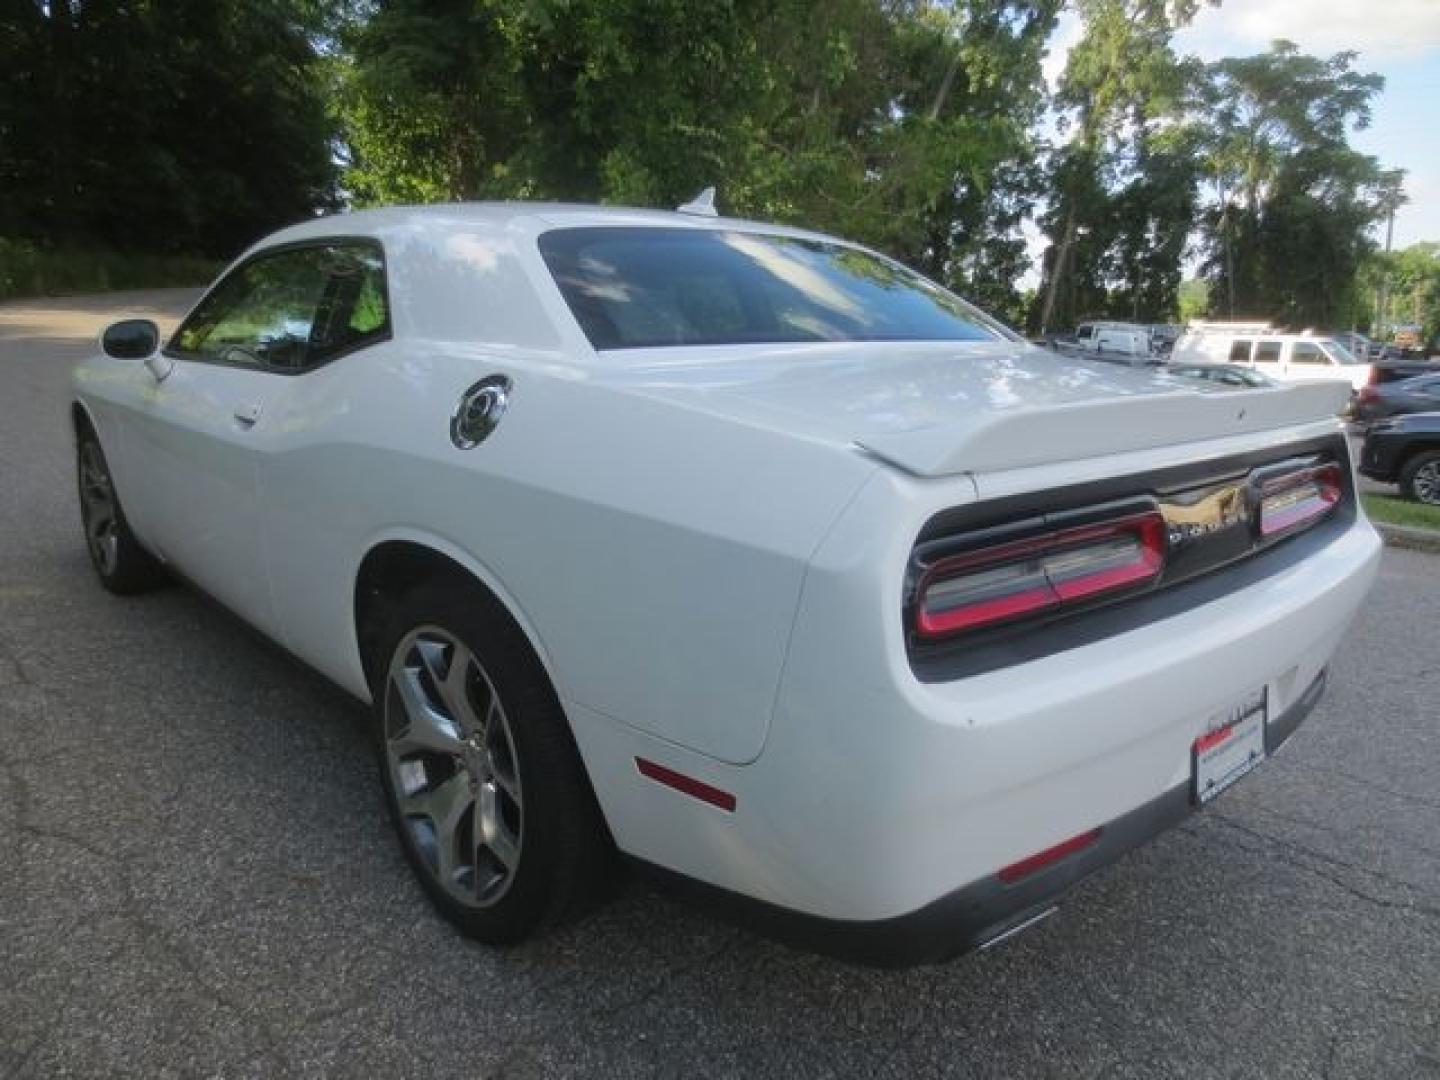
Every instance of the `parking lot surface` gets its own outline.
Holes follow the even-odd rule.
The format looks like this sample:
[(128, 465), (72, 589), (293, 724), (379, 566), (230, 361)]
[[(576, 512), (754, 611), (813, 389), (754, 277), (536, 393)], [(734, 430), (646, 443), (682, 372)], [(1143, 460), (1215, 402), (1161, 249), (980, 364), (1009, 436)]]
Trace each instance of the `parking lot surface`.
[(1341, 648), (1327, 698), (1283, 753), (1205, 812), (1082, 886), (1047, 924), (996, 949), (942, 966), (892, 973), (854, 968), (772, 944), (661, 897), (637, 881), (586, 923), (502, 953), (463, 941), (431, 912), (392, 841), (365, 733), (367, 711), (193, 592), (179, 586), (140, 599), (114, 599), (94, 582), (79, 529), (66, 411), (68, 372), (109, 317), (137, 309), (172, 318), (193, 294), (173, 292), (0, 306), (0, 1076), (689, 1076), (1440, 1077), (1440, 557), (1389, 550), (1373, 598)]

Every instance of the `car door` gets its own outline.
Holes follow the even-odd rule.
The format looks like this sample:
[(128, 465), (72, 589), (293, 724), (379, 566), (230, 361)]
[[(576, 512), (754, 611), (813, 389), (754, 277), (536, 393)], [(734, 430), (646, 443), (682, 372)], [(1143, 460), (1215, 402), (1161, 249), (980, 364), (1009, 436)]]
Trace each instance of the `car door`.
[(1399, 412), (1440, 412), (1440, 376), (1409, 379), (1403, 386), (1400, 405)]
[(254, 625), (275, 634), (279, 627), (263, 557), (258, 475), (260, 458), (274, 433), (273, 406), (291, 380), (312, 369), (326, 351), (327, 299), (335, 293), (330, 268), (333, 245), (307, 244), (273, 249), (256, 255), (227, 274), (183, 322), (164, 351), (175, 363), (135, 419), (137, 460), (147, 476), (147, 517), (161, 554), (191, 580)]

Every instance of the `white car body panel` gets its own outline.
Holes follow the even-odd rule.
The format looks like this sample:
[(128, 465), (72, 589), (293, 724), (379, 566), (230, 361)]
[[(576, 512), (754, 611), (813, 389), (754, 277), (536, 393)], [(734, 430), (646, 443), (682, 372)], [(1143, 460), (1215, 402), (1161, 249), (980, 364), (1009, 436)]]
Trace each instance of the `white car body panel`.
[[(806, 561), (835, 515), (873, 467), (862, 459), (817, 446), (795, 450), (773, 430), (744, 428), (574, 379), (539, 374), (559, 358), (494, 357), (429, 344), (424, 386), (405, 382), (405, 359), (391, 343), (365, 358), (375, 378), (359, 381), (348, 398), (330, 390), (327, 377), (342, 378), (338, 362), (313, 373), (276, 422), (261, 470), (266, 544), (286, 645), (355, 693), (366, 693), (353, 640), (334, 632), (353, 621), (355, 571), (361, 556), (387, 528), (418, 525), (468, 554), (512, 596), (548, 658), (561, 696), (725, 760), (743, 763), (760, 752)], [(516, 389), (505, 421), (477, 454), (456, 451), (435, 401), (455, 402), (468, 385), (496, 371), (512, 376)], [(725, 641), (725, 629), (741, 621), (751, 628), (743, 641)], [(686, 445), (684, 464), (658, 447)], [(394, 426), (373, 431), (380, 415)]]
[[(1261, 684), (1284, 709), (1323, 669), (1376, 572), (1380, 542), (1362, 515), (1306, 561), (1140, 628), (964, 679), (922, 683), (911, 668), (900, 614), (908, 559), (922, 526), (942, 510), (1333, 436), (1344, 391), (1331, 384), (1242, 390), (1053, 355), (1018, 342), (824, 343), (596, 352), (581, 331), (539, 254), (535, 238), (551, 227), (594, 224), (736, 229), (809, 237), (797, 230), (638, 211), (480, 206), (370, 212), (303, 223), (253, 249), (314, 238), (372, 236), (385, 246), (393, 338), (294, 377), (185, 361), (159, 384), (140, 362), (95, 357), (76, 371), (76, 399), (94, 416), (137, 535), (186, 575), (360, 699), (369, 699), (354, 619), (357, 574), (366, 555), (384, 542), (409, 541), (447, 556), (492, 589), (529, 637), (556, 687), (616, 844), (637, 858), (766, 903), (836, 921), (885, 920), (914, 911), (1027, 855), (1126, 812), (1184, 781), (1192, 743), (1216, 709)], [(464, 451), (450, 441), (449, 418), (465, 388), (494, 373), (513, 380), (509, 412), (484, 444)], [(635, 758), (651, 758), (736, 796), (731, 813), (641, 777)], [(236, 407), (254, 407), (253, 425), (235, 420)]]

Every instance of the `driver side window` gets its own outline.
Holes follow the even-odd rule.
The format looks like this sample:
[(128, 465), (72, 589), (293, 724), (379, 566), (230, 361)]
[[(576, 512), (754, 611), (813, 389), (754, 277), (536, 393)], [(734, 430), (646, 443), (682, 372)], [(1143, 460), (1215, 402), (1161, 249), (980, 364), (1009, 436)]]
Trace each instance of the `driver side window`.
[(262, 254), (233, 271), (205, 298), (172, 338), (170, 349), (185, 358), (292, 373), (307, 371), (357, 347), (388, 338), (390, 322), (385, 288), (383, 255), (377, 243), (347, 240), (314, 244)]

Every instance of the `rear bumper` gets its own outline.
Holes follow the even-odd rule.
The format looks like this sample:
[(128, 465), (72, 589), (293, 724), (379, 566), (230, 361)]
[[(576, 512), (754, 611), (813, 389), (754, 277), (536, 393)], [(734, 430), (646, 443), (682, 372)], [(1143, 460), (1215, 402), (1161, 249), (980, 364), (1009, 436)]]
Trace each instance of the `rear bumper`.
[[(859, 964), (896, 968), (943, 961), (990, 944), (1045, 917), (1065, 894), (1082, 880), (1197, 812), (1188, 784), (1181, 784), (1103, 825), (1098, 841), (1010, 885), (993, 876), (951, 892), (911, 913), (881, 920), (859, 921), (823, 918), (768, 903), (695, 880), (637, 860), (642, 868), (670, 891), (753, 930), (792, 945)], [(1326, 673), (1323, 669), (1290, 706), (1266, 725), (1266, 752), (1271, 755), (1285, 743), (1314, 708), (1325, 688)]]

